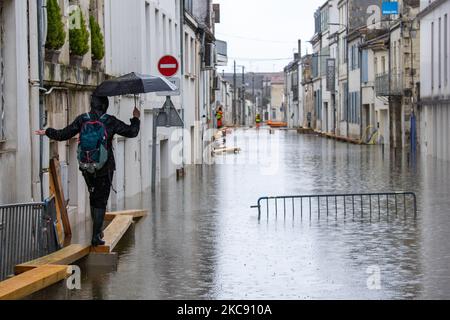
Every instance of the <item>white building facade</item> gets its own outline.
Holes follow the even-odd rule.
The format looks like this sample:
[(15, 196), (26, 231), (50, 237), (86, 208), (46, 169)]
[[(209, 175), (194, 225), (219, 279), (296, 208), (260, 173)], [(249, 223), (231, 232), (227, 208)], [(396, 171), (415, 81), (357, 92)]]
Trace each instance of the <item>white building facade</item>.
[[(37, 52), (36, 28), (37, 24), (33, 25), (34, 20), (28, 21), (28, 11), (36, 14), (36, 1), (0, 0), (0, 7), (0, 180), (5, 183), (0, 184), (0, 204), (36, 201), (40, 201), (39, 162), (39, 139), (32, 136), (32, 129), (38, 129), (39, 86), (36, 82), (37, 77), (37, 59), (36, 55), (29, 57), (29, 50)], [(29, 58), (33, 65), (30, 67)]]
[(420, 25), (421, 41), (420, 52), (421, 74), (420, 78), (421, 86), (420, 120), (419, 124), (420, 128), (420, 146), (423, 154), (439, 159), (449, 161), (450, 159), (450, 146), (449, 142), (450, 134), (450, 85), (449, 80), (450, 76), (449, 53), (449, 26), (450, 4), (450, 0), (437, 0), (433, 1), (421, 1)]

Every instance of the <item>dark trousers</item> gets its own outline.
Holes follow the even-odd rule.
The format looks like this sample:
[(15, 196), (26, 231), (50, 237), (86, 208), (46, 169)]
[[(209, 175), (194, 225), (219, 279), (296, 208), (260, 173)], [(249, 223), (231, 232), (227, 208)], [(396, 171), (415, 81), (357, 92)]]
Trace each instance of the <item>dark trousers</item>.
[(87, 173), (83, 173), (88, 189), (90, 196), (90, 206), (96, 209), (106, 209), (108, 202), (112, 185), (113, 176), (115, 171), (109, 171), (109, 173), (105, 175), (99, 176), (92, 174)]

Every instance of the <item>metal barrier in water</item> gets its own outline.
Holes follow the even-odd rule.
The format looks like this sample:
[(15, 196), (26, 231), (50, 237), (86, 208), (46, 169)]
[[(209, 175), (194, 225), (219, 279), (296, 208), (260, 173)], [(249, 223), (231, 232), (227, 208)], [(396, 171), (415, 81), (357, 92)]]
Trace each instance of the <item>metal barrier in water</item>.
[(307, 218), (312, 219), (314, 215), (319, 219), (322, 217), (335, 217), (337, 220), (340, 216), (345, 218), (349, 217), (371, 220), (375, 218), (380, 219), (384, 216), (386, 218), (403, 216), (405, 218), (412, 217), (417, 219), (417, 199), (415, 194), (411, 192), (394, 192), (390, 193), (372, 193), (350, 194), (334, 194), (269, 197), (260, 198), (257, 205), (250, 208), (258, 209), (258, 220), (261, 221), (264, 212), (269, 220), (271, 213), (277, 218), (282, 215), (286, 219), (289, 215), (294, 219), (300, 215), (300, 219)]
[(12, 205), (0, 206), (0, 282), (14, 273), (14, 268), (16, 265), (30, 261), (54, 252), (59, 249), (55, 229), (56, 213), (55, 200), (51, 199), (43, 203), (17, 204)]

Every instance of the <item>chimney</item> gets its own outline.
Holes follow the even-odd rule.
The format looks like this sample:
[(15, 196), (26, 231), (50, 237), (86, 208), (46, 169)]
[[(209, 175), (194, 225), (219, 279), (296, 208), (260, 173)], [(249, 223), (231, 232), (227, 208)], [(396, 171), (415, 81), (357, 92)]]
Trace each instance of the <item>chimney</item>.
[(299, 58), (303, 57), (302, 56), (302, 42), (299, 38), (298, 43), (298, 50)]

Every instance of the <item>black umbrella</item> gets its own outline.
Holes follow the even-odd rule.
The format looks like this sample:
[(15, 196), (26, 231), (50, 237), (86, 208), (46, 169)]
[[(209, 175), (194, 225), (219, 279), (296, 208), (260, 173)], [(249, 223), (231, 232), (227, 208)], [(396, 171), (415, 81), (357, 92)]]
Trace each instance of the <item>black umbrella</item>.
[(99, 96), (115, 96), (131, 94), (135, 95), (139, 94), (155, 92), (166, 92), (176, 91), (178, 88), (164, 78), (147, 75), (138, 74), (133, 72), (124, 76), (110, 80), (105, 81), (95, 89), (94, 95)]

